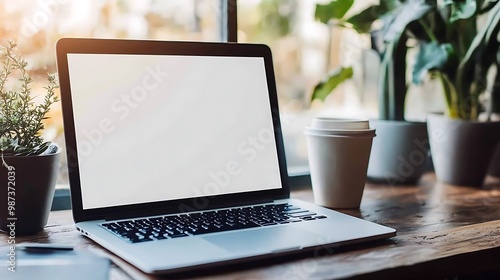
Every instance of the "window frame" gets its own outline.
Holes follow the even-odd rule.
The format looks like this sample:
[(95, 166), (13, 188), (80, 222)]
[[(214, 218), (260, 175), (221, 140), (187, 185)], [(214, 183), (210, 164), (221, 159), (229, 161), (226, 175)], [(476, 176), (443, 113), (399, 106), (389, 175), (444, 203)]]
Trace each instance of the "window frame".
[[(219, 38), (221, 42), (238, 42), (237, 9), (237, 0), (219, 0)], [(71, 209), (71, 201), (69, 188), (57, 188), (54, 194), (51, 211), (63, 210), (67, 210)], [(311, 181), (309, 172), (295, 173), (291, 174), (287, 171), (290, 190), (291, 189), (307, 188), (311, 185)]]

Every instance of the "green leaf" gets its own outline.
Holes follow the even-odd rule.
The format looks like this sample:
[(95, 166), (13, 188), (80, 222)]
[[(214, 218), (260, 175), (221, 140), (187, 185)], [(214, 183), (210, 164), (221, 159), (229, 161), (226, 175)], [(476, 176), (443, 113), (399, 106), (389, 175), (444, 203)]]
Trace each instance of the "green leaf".
[(318, 85), (315, 86), (311, 99), (311, 101), (317, 99), (324, 101), (329, 94), (339, 85), (345, 81), (353, 76), (353, 71), (352, 67), (339, 67), (330, 72), (325, 79), (321, 81)]
[(466, 19), (470, 18), (476, 14), (477, 9), (478, 9), (476, 0), (463, 0), (459, 1), (451, 1), (451, 13), (450, 17), (449, 22), (453, 23), (454, 22), (461, 19)]
[(454, 84), (450, 81), (446, 74), (440, 73), (441, 72), (436, 72), (437, 77), (441, 83), (447, 106), (446, 111), (446, 115), (451, 118), (455, 119), (459, 118), (459, 112), (457, 100), (458, 97), (456, 91)]
[(349, 9), (350, 9), (354, 2), (354, 0), (334, 0), (329, 3), (324, 5), (320, 4), (316, 4), (315, 14), (315, 18), (321, 22), (327, 24), (332, 19), (342, 19)]
[(380, 0), (380, 6), (381, 6), (385, 9), (389, 11), (395, 10), (397, 8), (402, 4), (401, 1), (402, 0)]
[(421, 43), (419, 51), (416, 57), (416, 61), (413, 70), (413, 83), (418, 84), (422, 84), (426, 76), (429, 71), (438, 69), (442, 70), (449, 63), (451, 58), (455, 56), (453, 46), (450, 44), (440, 44), (435, 41), (428, 43)]
[(499, 1), (500, 0), (485, 0), (482, 4), (480, 8), (479, 14), (483, 14), (486, 13), (492, 9)]
[[(458, 68), (457, 73), (456, 89), (459, 96), (465, 100), (471, 95), (471, 85), (477, 77), (474, 75), (477, 67), (476, 63), (480, 63), (484, 73), (487, 73), (486, 67), (492, 63), (488, 56), (498, 50), (498, 44), (496, 37), (500, 30), (500, 3), (497, 3), (491, 10), (486, 21), (478, 32), (468, 49), (466, 54), (462, 59)], [(470, 102), (462, 105), (469, 107), (471, 106)]]
[(390, 20), (385, 23), (389, 25), (385, 29), (384, 36), (384, 40), (390, 42), (394, 41), (398, 41), (401, 36), (406, 29), (409, 24), (413, 22), (423, 18), (426, 14), (432, 10), (433, 6), (429, 3), (425, 1), (415, 0), (407, 0), (400, 8), (395, 11), (395, 16)]
[[(492, 92), (491, 93), (491, 112), (494, 113), (500, 114), (500, 71), (497, 70), (497, 72), (495, 75)], [(500, 69), (500, 47), (497, 51), (496, 65), (497, 69)]]
[(405, 99), (407, 88), (405, 73), (406, 71), (406, 57), (407, 51), (406, 46), (407, 36), (402, 36), (401, 40), (394, 42), (389, 42), (383, 54), (379, 70), (378, 91), (379, 101), (378, 105), (379, 109), (379, 118), (386, 120), (404, 120), (404, 111)]
[(382, 16), (389, 11), (386, 6), (373, 5), (369, 7), (361, 12), (353, 16), (346, 20), (358, 33), (367, 33), (371, 31), (371, 27), (373, 22), (378, 19)]

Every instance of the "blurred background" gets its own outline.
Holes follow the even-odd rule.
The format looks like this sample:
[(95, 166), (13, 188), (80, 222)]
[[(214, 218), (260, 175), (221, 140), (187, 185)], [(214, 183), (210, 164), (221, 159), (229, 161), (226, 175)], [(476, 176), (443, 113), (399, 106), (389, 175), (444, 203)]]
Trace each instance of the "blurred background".
[[(328, 26), (316, 21), (314, 17), (315, 5), (326, 1), (312, 0), (237, 0), (237, 12), (238, 42), (264, 43), (272, 48), (288, 165), (290, 175), (308, 174), (307, 154), (303, 130), (313, 116), (322, 115), (373, 118), (377, 117), (377, 100), (376, 87), (379, 57), (370, 50), (370, 38), (345, 28)], [(9, 40), (17, 41), (19, 53), (28, 61), (30, 73), (33, 79), (33, 93), (43, 94), (47, 74), (56, 72), (54, 43), (62, 37), (124, 38), (170, 40), (221, 41), (220, 29), (224, 24), (220, 13), (222, 0), (91, 0), (84, 1), (68, 0), (0, 0), (0, 16), (2, 20), (0, 27), (0, 40), (3, 45)], [(408, 120), (424, 120), (426, 111), (442, 111), (441, 94), (432, 95), (433, 83), (428, 83), (425, 88), (410, 88), (406, 102), (412, 102), (406, 113)], [(310, 102), (312, 89), (330, 69), (343, 64), (354, 66), (354, 78), (338, 87), (324, 102)], [(55, 141), (64, 147), (62, 117), (60, 104), (56, 103), (53, 107), (44, 132), (46, 139)], [(373, 0), (357, 0), (350, 12), (356, 12), (378, 1)], [(67, 173), (63, 161), (58, 185), (68, 187)]]

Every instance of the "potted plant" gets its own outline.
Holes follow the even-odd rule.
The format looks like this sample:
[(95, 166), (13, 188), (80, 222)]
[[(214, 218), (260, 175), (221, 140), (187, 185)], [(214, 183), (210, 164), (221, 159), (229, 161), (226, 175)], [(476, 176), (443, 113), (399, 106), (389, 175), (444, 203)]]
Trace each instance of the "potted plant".
[[(496, 0), (471, 0), (435, 1), (415, 1), (416, 5), (430, 10), (417, 21), (421, 31), (415, 35), (418, 40), (418, 51), (413, 72), (413, 81), (420, 84), (429, 73), (441, 82), (447, 106), (445, 115), (428, 115), (428, 129), (434, 166), (438, 180), (452, 184), (478, 186), (482, 185), (492, 156), (500, 140), (500, 121), (492, 121), (492, 114), (500, 112), (499, 104), (500, 93), (498, 89), (500, 57), (498, 36), (500, 28), (500, 2)], [(497, 68), (496, 76), (492, 81), (488, 81), (487, 76), (492, 66)], [(488, 103), (481, 102), (482, 97), (490, 98)]]
[[(412, 6), (404, 5), (404, 1), (390, 0), (381, 0), (379, 4), (370, 6), (361, 12), (350, 17), (345, 16), (353, 4), (354, 0), (337, 0), (324, 5), (317, 4), (315, 14), (316, 18), (323, 23), (351, 27), (360, 33), (371, 33), (372, 47), (379, 54), (381, 61), (379, 71), (379, 120), (371, 120), (370, 125), (377, 130), (377, 136), (374, 140), (368, 168), (368, 179), (375, 181), (382, 181), (402, 184), (416, 182), (426, 169), (428, 161), (428, 137), (425, 123), (405, 121), (404, 117), (405, 99), (407, 87), (406, 76), (406, 65), (408, 30), (420, 16), (428, 12), (426, 9), (414, 10)], [(340, 84), (352, 76), (353, 72), (352, 67), (339, 67), (328, 74), (314, 89), (311, 99), (318, 99), (323, 100)], [(378, 20), (382, 22), (382, 29), (373, 30), (373, 23)]]
[[(35, 102), (30, 85), (33, 81), (27, 71), (27, 62), (15, 53), (16, 44), (10, 41), (7, 46), (0, 46), (0, 55), (3, 67), (0, 72), (0, 155), (1, 159), (0, 168), (0, 229), (6, 232), (11, 236), (34, 233), (40, 230), (46, 225), (52, 202), (56, 180), (58, 175), (60, 151), (56, 145), (43, 140), (40, 133), (44, 128), (43, 120), (46, 119), (51, 105), (58, 100), (55, 94), (57, 83), (56, 76), (49, 74), (44, 99), (40, 102)], [(17, 80), (13, 79), (15, 75)]]
[(495, 177), (500, 178), (500, 142), (497, 146), (495, 154), (493, 156), (489, 167), (488, 174)]

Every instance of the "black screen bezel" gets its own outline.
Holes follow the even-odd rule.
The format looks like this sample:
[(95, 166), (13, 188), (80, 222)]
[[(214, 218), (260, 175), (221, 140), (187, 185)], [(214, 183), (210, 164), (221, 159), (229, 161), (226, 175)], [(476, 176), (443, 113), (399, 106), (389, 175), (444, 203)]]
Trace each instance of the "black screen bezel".
[[(191, 42), (181, 41), (177, 42), (167, 41), (137, 40), (105, 39), (61, 38), (56, 44), (57, 67), (59, 78), (66, 146), (73, 217), (76, 222), (100, 219), (116, 219), (128, 217), (135, 215), (150, 215), (202, 210), (234, 204), (241, 204), (289, 198), (289, 186), (278, 105), (277, 95), (271, 50), (265, 45), (257, 44)], [(72, 53), (93, 54), (123, 54), (166, 55), (261, 57), (264, 59), (270, 103), (270, 111), (272, 115), (281, 180), (282, 188), (277, 189), (231, 194), (156, 202), (91, 209), (83, 209), (74, 121), (67, 55)]]

